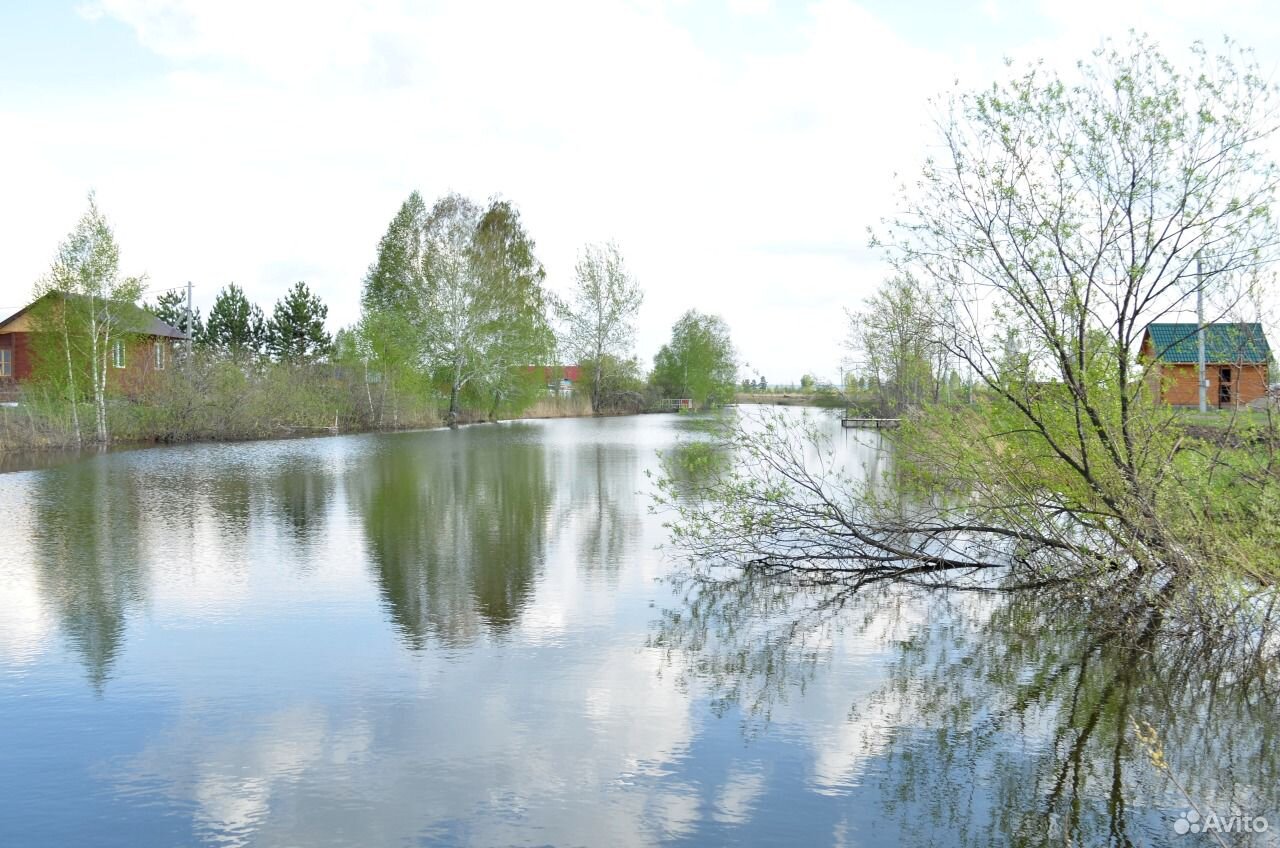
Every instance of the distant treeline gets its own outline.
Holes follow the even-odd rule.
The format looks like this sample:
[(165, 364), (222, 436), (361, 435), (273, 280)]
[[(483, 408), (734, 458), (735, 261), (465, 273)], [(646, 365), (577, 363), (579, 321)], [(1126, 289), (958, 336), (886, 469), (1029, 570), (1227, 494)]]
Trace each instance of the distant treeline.
[[(724, 320), (692, 310), (680, 317), (647, 374), (631, 352), (643, 292), (614, 244), (587, 245), (580, 251), (570, 295), (562, 300), (546, 287), (546, 272), (514, 204), (498, 198), (483, 204), (449, 193), (429, 208), (415, 191), (393, 217), (362, 283), (360, 319), (331, 336), (325, 327), (329, 307), (299, 280), (266, 312), (233, 282), (220, 290), (207, 314), (188, 312), (184, 292), (169, 289), (138, 310), (144, 279), (120, 275), (115, 237), (91, 194), (87, 211), (61, 246), (49, 273), (36, 285), (37, 308), (32, 310), (34, 372), (21, 388), (21, 404), (0, 416), (0, 447), (51, 446), (90, 442), (253, 438), (312, 431), (420, 427), (513, 417), (636, 412), (663, 408), (662, 398), (691, 398), (699, 408), (731, 401), (736, 381), (736, 359)], [(118, 379), (118, 348), (150, 336), (148, 312), (191, 338), (173, 343), (167, 354), (173, 367), (148, 367), (143, 379)], [(563, 364), (579, 365), (579, 378), (567, 395), (558, 388)]]

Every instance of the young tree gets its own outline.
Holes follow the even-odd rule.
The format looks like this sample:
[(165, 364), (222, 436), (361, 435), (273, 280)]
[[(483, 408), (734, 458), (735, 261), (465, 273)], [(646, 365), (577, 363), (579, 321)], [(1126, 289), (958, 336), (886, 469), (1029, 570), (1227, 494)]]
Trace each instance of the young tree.
[(943, 377), (942, 366), (946, 350), (938, 341), (941, 331), (939, 311), (934, 299), (910, 276), (900, 275), (885, 282), (867, 302), (865, 309), (859, 312), (847, 312), (849, 331), (845, 346), (853, 355), (852, 360), (873, 380), (883, 412), (897, 414), (909, 407), (918, 407), (927, 402), (936, 401)]
[(1221, 576), (1273, 588), (1280, 577), (1270, 505), (1280, 501), (1280, 477), (1270, 459), (1275, 449), (1231, 451), (1198, 443), (1154, 392), (1138, 348), (1149, 323), (1192, 308), (1198, 287), (1210, 303), (1224, 304), (1279, 257), (1272, 208), (1279, 175), (1267, 149), (1275, 129), (1274, 87), (1237, 53), (1212, 58), (1197, 46), (1191, 68), (1179, 71), (1144, 38), (1134, 36), (1128, 45), (1101, 49), (1070, 81), (1037, 65), (1011, 81), (957, 97), (940, 109), (941, 154), (927, 163), (885, 240), (899, 269), (937, 291), (937, 343), (965, 367), (984, 390), (973, 409), (926, 408), (924, 418), (901, 431), (900, 443), (916, 471), (929, 475), (936, 490), (964, 493), (958, 500), (939, 499), (904, 516), (868, 491), (841, 491), (788, 444), (744, 434), (735, 444), (760, 464), (762, 482), (748, 486), (730, 480), (706, 493), (715, 506), (683, 514), (686, 538), (731, 540), (718, 553), (726, 558), (760, 545), (770, 562), (828, 573), (834, 560), (849, 580), (898, 579), (979, 582), (985, 573), (1003, 584), (1046, 587), (1077, 579), (1144, 600)]
[(494, 199), (479, 221), (475, 235), (474, 256), (490, 315), (488, 325), (484, 327), (486, 357), (483, 384), (491, 400), (489, 418), (495, 418), (501, 405), (515, 399), (530, 400), (530, 388), (539, 389), (536, 381), (529, 381), (525, 366), (545, 364), (553, 355), (556, 340), (547, 316), (550, 297), (543, 287), (545, 271), (533, 252), (534, 244), (521, 223), (519, 213), (510, 202)]
[(475, 204), (458, 194), (450, 194), (438, 199), (425, 223), (423, 262), (424, 297), (414, 320), (423, 334), (425, 359), (449, 386), (448, 426), (456, 427), (459, 419), (461, 393), (486, 373), (490, 329), (493, 316), (485, 290), (485, 281), (476, 261), (474, 243), (482, 213)]
[(601, 245), (588, 245), (582, 250), (576, 268), (576, 285), (566, 312), (566, 347), (578, 360), (591, 362), (591, 399), (593, 412), (601, 412), (601, 388), (606, 376), (603, 370), (611, 357), (618, 360), (627, 358), (634, 339), (634, 322), (643, 299), (643, 293), (634, 278), (630, 275), (616, 246), (611, 243)]
[[(633, 357), (621, 360), (607, 354), (599, 369), (602, 376), (598, 394), (602, 410), (616, 412), (629, 410), (642, 411), (648, 404), (650, 392), (646, 391), (647, 383), (637, 358)], [(580, 373), (591, 374), (595, 372), (595, 363), (590, 360), (579, 360)], [(588, 385), (583, 387), (589, 393), (596, 387)]]
[[(1180, 71), (1147, 40), (1134, 35), (1126, 46), (1107, 46), (1071, 82), (1036, 66), (1009, 83), (953, 100), (940, 127), (945, 151), (940, 161), (930, 161), (890, 234), (891, 256), (901, 269), (935, 288), (942, 327), (935, 341), (968, 367), (996, 401), (988, 424), (1001, 450), (998, 464), (958, 453), (938, 460), (953, 469), (977, 469), (996, 502), (1007, 504), (996, 522), (1042, 538), (1080, 539), (1060, 518), (1074, 516), (1079, 532), (1098, 533), (1143, 569), (1183, 575), (1220, 557), (1222, 546), (1195, 521), (1198, 481), (1183, 477), (1196, 462), (1182, 448), (1168, 411), (1154, 397), (1138, 350), (1146, 325), (1193, 306), (1198, 285), (1212, 303), (1235, 300), (1234, 288), (1276, 259), (1278, 245), (1270, 212), (1279, 176), (1264, 141), (1275, 129), (1274, 89), (1237, 54), (1211, 58), (1197, 45), (1192, 67)], [(1024, 493), (1028, 470), (1049, 484), (1050, 492)], [(1208, 261), (1205, 280), (1196, 280), (1197, 257)]]
[[(251, 304), (240, 287), (232, 283), (221, 290), (216, 297), (205, 325), (203, 343), (214, 352), (238, 360), (256, 357), (264, 352), (268, 335), (267, 321), (261, 309), (255, 304)], [(322, 305), (319, 320), (323, 321), (324, 314)]]
[(379, 242), (376, 259), (367, 272), (362, 292), (362, 308), (364, 312), (397, 312), (413, 315), (421, 312), (426, 287), (424, 265), (426, 250), (426, 231), (429, 215), (428, 210), (419, 193), (414, 190), (403, 203)]
[(698, 407), (730, 401), (733, 397), (737, 365), (727, 325), (720, 317), (691, 310), (683, 315), (673, 327), (671, 340), (661, 348), (656, 356), (652, 379), (665, 395), (692, 399)]
[(114, 352), (121, 358), (128, 335), (139, 329), (140, 315), (136, 302), (142, 291), (142, 278), (120, 276), (118, 247), (112, 230), (97, 206), (95, 196), (90, 192), (88, 209), (60, 247), (49, 272), (37, 287), (37, 296), (52, 295), (58, 331), (53, 338), (61, 337), (74, 428), (80, 440), (77, 390), (82, 381), (77, 373), (77, 357), (87, 354), (88, 376), (95, 413), (95, 436), (99, 443), (107, 443), (110, 437), (107, 418), (108, 375)]
[[(366, 369), (366, 393), (371, 415), (376, 415), (379, 425), (386, 422), (389, 409), (393, 421), (397, 419), (400, 388), (418, 379), (424, 372), (424, 326), (427, 292), (424, 265), (428, 211), (419, 193), (414, 191), (402, 204), (379, 242), (377, 254), (364, 279), (361, 318), (355, 330), (356, 349)], [(378, 400), (375, 406), (373, 391), (369, 387), (371, 369), (378, 385)]]
[(267, 325), (267, 349), (278, 361), (301, 362), (310, 362), (327, 355), (331, 343), (330, 336), (324, 328), (328, 310), (318, 296), (311, 293), (305, 282), (299, 281), (290, 290), (287, 295), (276, 303), (272, 316)]

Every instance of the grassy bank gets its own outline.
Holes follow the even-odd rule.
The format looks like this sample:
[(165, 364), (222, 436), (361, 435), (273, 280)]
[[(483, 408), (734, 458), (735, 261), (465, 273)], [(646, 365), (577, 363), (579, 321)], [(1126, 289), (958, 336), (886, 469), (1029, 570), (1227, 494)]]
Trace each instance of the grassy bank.
[[(140, 389), (112, 397), (106, 410), (113, 444), (173, 443), (203, 441), (239, 441), (337, 433), (430, 428), (444, 425), (447, 401), (429, 386), (384, 384), (367, 378), (363, 371), (326, 365), (265, 364), (249, 366), (230, 362), (206, 361), (156, 374)], [(73, 412), (71, 403), (55, 389), (28, 384), (16, 406), (0, 407), (0, 453), (66, 449), (92, 442), (92, 408), (87, 402), (79, 402)], [(574, 417), (591, 415), (590, 402), (583, 396), (552, 397), (540, 393), (497, 404), (476, 402), (464, 408), (460, 423), (474, 423), (498, 419)]]

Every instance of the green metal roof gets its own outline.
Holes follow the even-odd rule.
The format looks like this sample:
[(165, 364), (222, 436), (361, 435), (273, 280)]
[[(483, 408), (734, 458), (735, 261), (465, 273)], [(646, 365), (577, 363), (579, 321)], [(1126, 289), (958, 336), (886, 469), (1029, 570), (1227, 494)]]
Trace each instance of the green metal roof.
[[(1235, 323), (1214, 323), (1205, 326), (1206, 363), (1267, 363), (1270, 351), (1261, 323)], [(1168, 363), (1198, 363), (1197, 323), (1152, 323), (1146, 328), (1157, 360)]]

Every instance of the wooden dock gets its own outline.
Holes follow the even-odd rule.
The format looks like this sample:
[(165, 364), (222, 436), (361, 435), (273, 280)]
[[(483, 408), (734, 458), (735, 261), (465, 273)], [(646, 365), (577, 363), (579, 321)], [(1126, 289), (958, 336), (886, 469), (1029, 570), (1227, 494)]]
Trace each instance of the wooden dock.
[(843, 428), (873, 429), (882, 429), (895, 428), (899, 426), (901, 418), (873, 418), (851, 417), (846, 417), (841, 418), (841, 424)]

